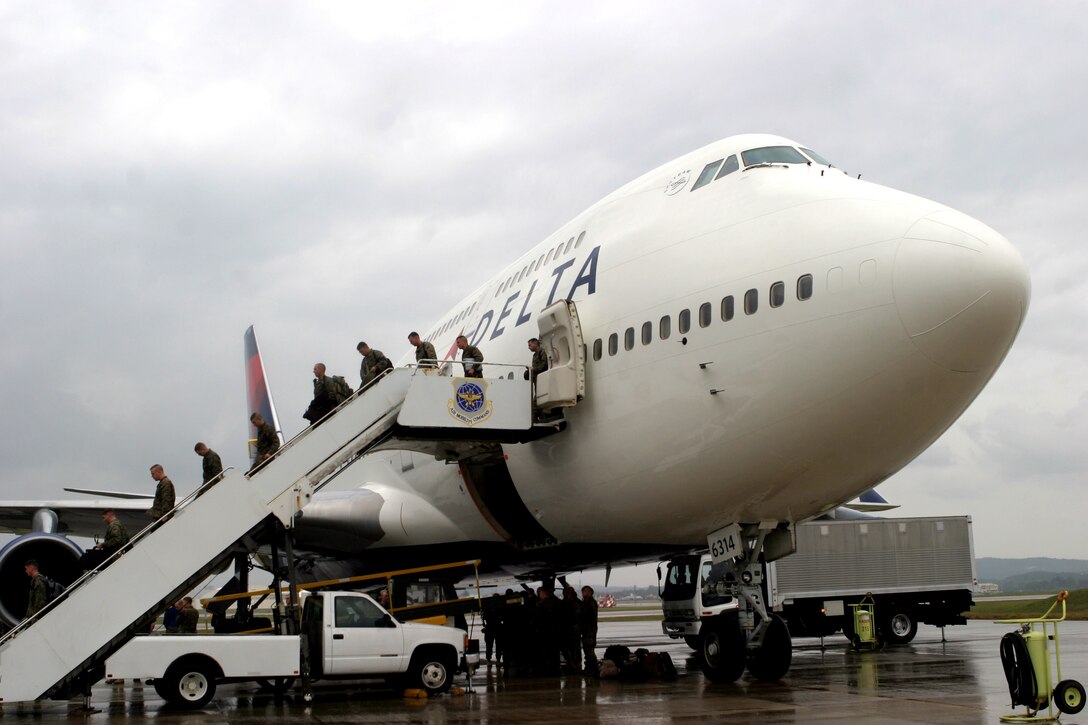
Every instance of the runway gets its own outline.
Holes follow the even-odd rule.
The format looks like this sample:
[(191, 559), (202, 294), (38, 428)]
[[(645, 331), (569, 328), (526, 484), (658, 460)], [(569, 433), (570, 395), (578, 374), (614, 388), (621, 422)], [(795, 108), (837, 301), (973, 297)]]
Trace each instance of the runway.
[[(745, 723), (997, 723), (999, 716), (1010, 712), (1007, 688), (998, 655), (999, 639), (1014, 626), (979, 621), (947, 629), (944, 643), (939, 630), (924, 625), (912, 644), (876, 652), (852, 652), (841, 634), (827, 639), (825, 649), (814, 639), (796, 639), (793, 665), (787, 677), (777, 684), (758, 683), (747, 677), (732, 685), (715, 685), (705, 680), (687, 645), (664, 638), (657, 622), (606, 621), (601, 624), (598, 653), (611, 643), (669, 652), (680, 671), (676, 681), (634, 683), (567, 675), (556, 678), (502, 678), (482, 668), (473, 679), (473, 692), (421, 701), (406, 700), (379, 682), (317, 683), (314, 702), (306, 705), (297, 693), (277, 700), (249, 684), (221, 685), (215, 701), (200, 712), (174, 710), (157, 697), (152, 686), (96, 686), (92, 699), (93, 712), (79, 712), (81, 701), (2, 706), (2, 718), (9, 722), (73, 722), (104, 723), (108, 721), (215, 724), (277, 721), (309, 723), (419, 723), (429, 725), (472, 723), (693, 723), (716, 722)], [(1088, 682), (1088, 622), (1067, 622), (1060, 626), (1063, 677)], [(1088, 711), (1062, 718), (1064, 724), (1088, 722)]]

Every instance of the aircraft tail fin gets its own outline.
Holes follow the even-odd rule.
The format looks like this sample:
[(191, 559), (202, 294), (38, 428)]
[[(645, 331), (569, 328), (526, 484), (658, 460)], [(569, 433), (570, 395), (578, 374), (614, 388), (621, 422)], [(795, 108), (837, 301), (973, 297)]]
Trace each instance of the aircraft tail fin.
[(863, 493), (855, 500), (844, 505), (845, 508), (860, 512), (874, 512), (890, 510), (900, 506), (897, 504), (891, 504), (885, 499), (874, 489), (870, 489)]
[[(244, 338), (247, 395), (247, 422), (252, 413), (256, 412), (275, 429), (282, 445), (284, 439), (268, 383), (254, 328), (250, 326), (246, 331)], [(256, 454), (256, 427), (250, 422), (248, 450), (251, 464), (255, 461)]]

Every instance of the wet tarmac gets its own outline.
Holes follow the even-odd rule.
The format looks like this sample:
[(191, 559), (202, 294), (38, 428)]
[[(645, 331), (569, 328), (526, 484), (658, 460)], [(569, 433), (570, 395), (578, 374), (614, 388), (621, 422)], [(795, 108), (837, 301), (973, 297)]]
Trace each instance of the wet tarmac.
[[(425, 700), (407, 700), (378, 682), (317, 684), (314, 703), (306, 704), (297, 692), (277, 699), (248, 684), (221, 685), (215, 701), (201, 711), (176, 710), (165, 704), (149, 685), (95, 686), (91, 703), (94, 712), (81, 712), (82, 701), (6, 705), (0, 708), (0, 720), (11, 722), (153, 722), (194, 724), (279, 722), (346, 723), (420, 723), (428, 725), (471, 723), (637, 723), (641, 724), (726, 722), (735, 723), (997, 723), (1001, 715), (1010, 713), (1008, 693), (998, 654), (999, 638), (1014, 626), (980, 622), (946, 629), (946, 643), (937, 629), (922, 626), (914, 643), (877, 652), (852, 652), (842, 636), (829, 637), (824, 648), (814, 639), (796, 639), (792, 670), (780, 683), (766, 684), (747, 678), (728, 686), (707, 682), (685, 644), (662, 637), (659, 623), (611, 621), (601, 623), (598, 653), (611, 643), (669, 652), (680, 671), (676, 681), (634, 683), (566, 675), (555, 678), (502, 678), (482, 667), (473, 679), (471, 692)], [(1088, 683), (1088, 622), (1067, 622), (1060, 626), (1063, 677)], [(1063, 723), (1088, 723), (1088, 712), (1063, 717)]]

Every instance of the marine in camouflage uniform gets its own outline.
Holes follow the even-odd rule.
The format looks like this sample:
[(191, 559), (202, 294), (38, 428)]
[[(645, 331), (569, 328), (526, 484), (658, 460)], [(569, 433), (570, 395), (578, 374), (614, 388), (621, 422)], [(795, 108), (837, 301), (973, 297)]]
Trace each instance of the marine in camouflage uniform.
[(29, 560), (25, 565), (25, 570), (30, 579), (27, 611), (25, 616), (28, 618), (32, 616), (42, 609), (47, 604), (47, 587), (45, 577), (38, 572), (37, 562), (33, 560)]
[(214, 451), (209, 448), (202, 442), (198, 442), (194, 447), (194, 451), (202, 457), (202, 469), (203, 483), (206, 484), (220, 475), (223, 471), (223, 467), (220, 456)]
[(130, 537), (125, 527), (110, 509), (108, 518), (104, 513), (104, 518), (107, 518), (107, 527), (105, 537), (101, 545), (102, 550), (111, 554), (122, 547), (129, 542)]
[(476, 347), (468, 344), (466, 336), (459, 336), (456, 340), (456, 345), (462, 352), (462, 361), (467, 361), (472, 360), (476, 364), (464, 364), (464, 373), (465, 377), (476, 378), (483, 378), (481, 363), (485, 360), (482, 352)]
[(125, 527), (117, 518), (113, 509), (107, 509), (102, 512), (102, 518), (106, 525), (106, 532), (103, 541), (99, 542), (91, 549), (86, 550), (79, 560), (80, 567), (85, 571), (99, 568), (117, 551), (127, 544), (130, 537)]
[(145, 512), (152, 519), (157, 520), (173, 509), (175, 505), (175, 492), (173, 484), (165, 474), (161, 465), (155, 464), (150, 469), (152, 478), (157, 481), (153, 506)]
[(364, 356), (361, 364), (360, 373), (361, 381), (360, 390), (376, 378), (383, 372), (393, 367), (392, 362), (379, 350), (372, 349), (366, 342), (360, 342), (356, 349)]
[(535, 338), (531, 338), (528, 342), (528, 348), (533, 354), (529, 373), (530, 379), (534, 384), (539, 374), (548, 370), (549, 364), (546, 352), (541, 345), (539, 339)]
[(332, 377), (326, 374), (326, 368), (324, 364), (316, 363), (313, 370), (315, 377), (313, 382), (314, 396), (303, 417), (313, 425), (320, 421), (337, 406), (341, 398)]
[(415, 346), (415, 358), (419, 367), (434, 368), (438, 367), (437, 360), (437, 356), (434, 346), (430, 342), (421, 340), (420, 336), (415, 331), (409, 334), (408, 341)]
[(256, 456), (254, 462), (255, 467), (275, 454), (278, 450), (280, 446), (280, 442), (279, 438), (271, 424), (265, 422), (260, 414), (255, 412), (251, 416), (250, 420), (257, 429), (256, 444)]
[(178, 618), (178, 632), (183, 633), (196, 633), (199, 620), (199, 612), (193, 607), (191, 597), (185, 597), (182, 601), (185, 607), (179, 611)]

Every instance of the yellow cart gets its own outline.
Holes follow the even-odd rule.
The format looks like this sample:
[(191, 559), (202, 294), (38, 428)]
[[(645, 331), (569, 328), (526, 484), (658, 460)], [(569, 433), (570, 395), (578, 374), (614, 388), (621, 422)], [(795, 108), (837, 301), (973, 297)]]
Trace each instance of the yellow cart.
[[(1058, 623), (1066, 619), (1066, 603), (1070, 593), (1063, 591), (1040, 618), (1021, 620), (998, 620), (997, 623), (1017, 624), (1020, 628), (1003, 636), (1000, 646), (1002, 663), (1008, 683), (1013, 707), (1023, 706), (1028, 710), (1026, 715), (1012, 714), (1001, 717), (1002, 722), (1052, 722), (1058, 719), (1054, 712), (1055, 706), (1063, 714), (1077, 714), (1083, 709), (1085, 702), (1085, 689), (1079, 681), (1063, 680), (1061, 674)], [(1057, 604), (1061, 604), (1061, 617), (1050, 617)], [(1052, 688), (1052, 671), (1059, 682)], [(1053, 671), (1050, 656), (1051, 641), (1053, 645)], [(1039, 714), (1045, 708), (1047, 714)]]

